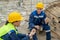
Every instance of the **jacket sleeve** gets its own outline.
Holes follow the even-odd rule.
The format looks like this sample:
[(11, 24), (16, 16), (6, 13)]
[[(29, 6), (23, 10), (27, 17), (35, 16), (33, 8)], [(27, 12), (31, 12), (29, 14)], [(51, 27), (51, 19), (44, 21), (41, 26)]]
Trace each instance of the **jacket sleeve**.
[(28, 35), (19, 33), (17, 34), (20, 39), (23, 40), (29, 40), (30, 38)]
[(30, 38), (31, 37), (27, 36), (23, 38), (21, 39), (23, 40), (30, 40)]
[(0, 38), (4, 39), (2, 40), (10, 40), (9, 35), (10, 34), (6, 34)]
[(49, 24), (45, 22), (47, 21), (45, 21), (47, 17), (45, 12), (43, 12), (44, 16), (43, 19), (43, 23), (48, 25)]
[(16, 35), (20, 38), (22, 38), (26, 37), (26, 34), (17, 33), (19, 34)]
[(16, 34), (16, 33), (13, 29), (9, 34), (9, 35), (11, 39), (12, 40), (25, 40), (29, 39), (29, 36), (28, 36), (24, 34)]
[(12, 30), (8, 33), (11, 39), (12, 40), (19, 40), (21, 39), (17, 37), (19, 36), (17, 36), (15, 31), (13, 30)]
[(46, 13), (44, 12), (43, 12), (44, 13), (44, 17), (43, 19), (44, 21), (46, 17)]
[(31, 14), (29, 18), (29, 27), (34, 28), (35, 26), (33, 22), (34, 21), (34, 17), (32, 13)]

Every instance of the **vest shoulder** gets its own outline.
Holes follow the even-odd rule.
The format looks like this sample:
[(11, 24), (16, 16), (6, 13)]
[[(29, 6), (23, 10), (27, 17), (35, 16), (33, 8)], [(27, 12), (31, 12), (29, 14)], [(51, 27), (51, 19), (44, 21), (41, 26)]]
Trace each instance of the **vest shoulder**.
[(6, 34), (12, 30), (16, 30), (12, 24), (10, 23), (6, 24), (8, 25), (3, 25), (0, 29), (1, 33), (0, 31), (0, 37)]

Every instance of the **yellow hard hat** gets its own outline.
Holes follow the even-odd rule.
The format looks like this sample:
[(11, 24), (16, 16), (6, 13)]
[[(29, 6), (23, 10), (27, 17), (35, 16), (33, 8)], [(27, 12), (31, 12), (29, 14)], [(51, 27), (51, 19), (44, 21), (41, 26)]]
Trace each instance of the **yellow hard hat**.
[(44, 4), (41, 2), (40, 2), (36, 4), (36, 8), (42, 8), (43, 9), (44, 8)]
[(14, 12), (9, 13), (8, 18), (8, 22), (12, 22), (19, 21), (23, 20), (23, 19), (22, 15), (18, 12), (16, 11), (12, 11)]

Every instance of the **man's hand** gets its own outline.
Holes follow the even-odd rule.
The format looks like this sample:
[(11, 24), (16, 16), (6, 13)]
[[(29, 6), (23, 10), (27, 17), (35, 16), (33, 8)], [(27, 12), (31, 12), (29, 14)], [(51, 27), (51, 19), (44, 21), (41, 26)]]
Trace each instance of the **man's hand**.
[(35, 28), (37, 28), (39, 31), (40, 26), (38, 25), (36, 25)]
[(46, 24), (49, 23), (49, 18), (46, 18), (45, 21)]

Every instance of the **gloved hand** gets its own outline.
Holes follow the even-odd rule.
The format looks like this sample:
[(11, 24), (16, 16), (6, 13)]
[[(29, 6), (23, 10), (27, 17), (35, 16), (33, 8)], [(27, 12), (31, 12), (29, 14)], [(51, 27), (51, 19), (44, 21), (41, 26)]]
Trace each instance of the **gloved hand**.
[(36, 33), (36, 29), (33, 28), (29, 35), (30, 37), (31, 40), (32, 38), (32, 36)]

